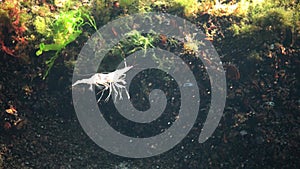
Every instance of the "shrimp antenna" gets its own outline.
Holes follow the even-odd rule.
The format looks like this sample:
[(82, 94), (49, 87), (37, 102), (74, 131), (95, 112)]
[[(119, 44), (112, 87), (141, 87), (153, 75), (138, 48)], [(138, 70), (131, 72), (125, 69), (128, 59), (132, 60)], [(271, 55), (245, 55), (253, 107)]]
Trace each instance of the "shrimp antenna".
[(124, 64), (126, 68), (127, 67), (126, 58), (125, 56), (124, 60)]

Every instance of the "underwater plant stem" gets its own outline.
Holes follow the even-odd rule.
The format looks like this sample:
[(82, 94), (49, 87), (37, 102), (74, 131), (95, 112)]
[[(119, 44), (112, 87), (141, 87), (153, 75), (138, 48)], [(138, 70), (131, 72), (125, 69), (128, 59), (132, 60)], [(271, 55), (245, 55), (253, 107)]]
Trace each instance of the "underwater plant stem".
[(47, 67), (48, 67), (43, 77), (43, 80), (45, 80), (45, 79), (48, 75), (55, 62), (55, 60), (58, 58), (60, 51), (61, 50), (57, 50), (54, 56), (52, 57), (48, 60), (46, 62)]

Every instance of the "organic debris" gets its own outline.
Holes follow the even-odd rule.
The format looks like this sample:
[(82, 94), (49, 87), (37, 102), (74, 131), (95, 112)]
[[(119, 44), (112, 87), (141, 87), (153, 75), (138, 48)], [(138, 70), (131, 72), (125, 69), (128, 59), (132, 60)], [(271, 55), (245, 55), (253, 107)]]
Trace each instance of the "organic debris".
[(10, 130), (15, 129), (19, 130), (23, 128), (27, 123), (27, 119), (23, 117), (20, 116), (14, 106), (10, 105), (10, 107), (3, 112), (1, 113), (0, 120), (0, 127), (1, 125), (4, 130)]

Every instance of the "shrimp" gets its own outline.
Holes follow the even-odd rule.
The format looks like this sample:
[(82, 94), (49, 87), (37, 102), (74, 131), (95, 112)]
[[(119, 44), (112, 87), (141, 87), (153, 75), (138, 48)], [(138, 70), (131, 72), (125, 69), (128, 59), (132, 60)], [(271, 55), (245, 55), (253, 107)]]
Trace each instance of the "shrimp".
[(123, 99), (122, 92), (124, 88), (125, 91), (128, 99), (130, 99), (130, 95), (125, 86), (128, 83), (125, 81), (126, 75), (125, 73), (129, 71), (133, 66), (127, 66), (125, 62), (125, 67), (121, 69), (118, 69), (112, 72), (108, 73), (96, 73), (92, 76), (90, 78), (78, 80), (71, 86), (73, 87), (79, 84), (85, 84), (90, 85), (89, 90), (93, 91), (92, 90), (92, 86), (94, 85), (98, 87), (104, 86), (104, 90), (103, 88), (99, 93), (96, 94), (102, 93), (100, 97), (97, 102), (99, 102), (101, 99), (103, 95), (104, 91), (109, 90), (109, 93), (105, 101), (108, 101), (110, 96), (111, 96), (112, 92), (114, 92), (115, 99), (116, 101), (118, 94), (120, 100)]

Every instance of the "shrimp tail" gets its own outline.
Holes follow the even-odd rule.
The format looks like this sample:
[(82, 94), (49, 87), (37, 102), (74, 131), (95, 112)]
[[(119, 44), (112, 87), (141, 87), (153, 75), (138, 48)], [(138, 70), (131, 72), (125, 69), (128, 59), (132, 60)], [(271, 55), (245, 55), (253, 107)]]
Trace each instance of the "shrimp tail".
[(93, 83), (92, 81), (91, 83), (91, 78), (87, 79), (85, 79), (77, 80), (73, 85), (72, 83), (72, 87), (77, 85), (80, 84), (87, 84), (92, 85)]
[(87, 79), (83, 79), (81, 80), (77, 80), (73, 85), (72, 83), (72, 87), (73, 87), (79, 84), (83, 84), (85, 82), (83, 81)]

